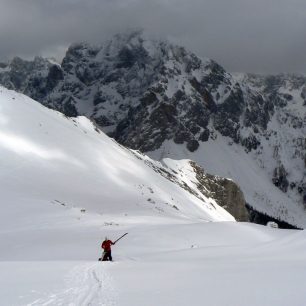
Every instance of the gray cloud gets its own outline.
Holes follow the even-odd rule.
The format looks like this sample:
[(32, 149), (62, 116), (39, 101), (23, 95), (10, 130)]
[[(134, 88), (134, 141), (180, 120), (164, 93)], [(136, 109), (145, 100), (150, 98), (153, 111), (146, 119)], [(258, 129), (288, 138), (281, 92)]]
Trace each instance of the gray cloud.
[(99, 43), (111, 35), (129, 28), (143, 28), (148, 31), (168, 38), (187, 47), (200, 56), (213, 58), (227, 69), (231, 71), (270, 72), (306, 72), (306, 2), (301, 0), (161, 0), (5, 0), (0, 0), (0, 60), (5, 60), (16, 55), (31, 57), (35, 55), (62, 56), (68, 45), (73, 42), (84, 41)]

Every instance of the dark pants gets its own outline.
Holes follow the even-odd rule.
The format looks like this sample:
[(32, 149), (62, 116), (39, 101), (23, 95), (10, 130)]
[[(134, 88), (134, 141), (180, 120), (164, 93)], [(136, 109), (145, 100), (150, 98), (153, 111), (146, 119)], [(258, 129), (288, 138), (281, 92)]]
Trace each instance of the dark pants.
[(111, 251), (105, 251), (103, 254), (102, 262), (103, 261), (112, 261), (112, 258)]

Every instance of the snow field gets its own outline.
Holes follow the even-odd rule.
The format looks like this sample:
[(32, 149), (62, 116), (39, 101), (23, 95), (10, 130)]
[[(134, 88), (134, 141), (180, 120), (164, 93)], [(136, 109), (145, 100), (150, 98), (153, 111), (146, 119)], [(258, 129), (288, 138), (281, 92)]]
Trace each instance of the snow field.
[[(306, 280), (305, 270), (306, 264), (304, 259), (306, 254), (305, 231), (280, 230), (252, 224), (227, 222), (177, 223), (173, 220), (169, 225), (167, 219), (141, 218), (142, 222), (130, 222), (124, 223), (122, 218), (112, 218), (117, 225), (98, 225), (94, 216), (87, 216), (87, 221), (79, 224), (72, 222), (66, 232), (70, 233), (69, 243), (55, 243), (50, 247), (42, 235), (37, 248), (33, 252), (31, 244), (26, 244), (18, 250), (20, 254), (28, 254), (24, 260), (13, 261), (1, 260), (0, 294), (3, 305), (120, 305), (124, 306), (183, 305), (240, 305), (304, 305), (305, 297), (304, 285)], [(114, 240), (125, 232), (130, 233), (113, 247), (114, 263), (96, 262), (101, 253), (99, 247), (104, 235)], [(38, 248), (47, 249), (56, 260), (50, 260), (41, 253), (39, 260), (36, 253)], [(24, 232), (24, 238), (32, 234)]]
[[(214, 210), (209, 205), (158, 174), (134, 153), (120, 146), (97, 130), (86, 118), (68, 119), (60, 114), (49, 110), (30, 99), (5, 89), (0, 89), (0, 185), (1, 199), (0, 232), (0, 305), (9, 306), (61, 305), (66, 306), (102, 305), (109, 306), (162, 306), (199, 305), (238, 306), (305, 305), (306, 257), (305, 232), (274, 229), (253, 224), (233, 222), (233, 218), (221, 208)], [(100, 246), (105, 236), (114, 240), (126, 232), (130, 233), (113, 247), (114, 263), (97, 262), (102, 253)], [(178, 169), (187, 167), (186, 161), (172, 162), (166, 159), (167, 164)], [(192, 185), (192, 172), (186, 172), (185, 178)]]
[(200, 200), (196, 197), (165, 178), (144, 163), (145, 161), (107, 137), (104, 133), (97, 131), (91, 122), (85, 118), (67, 119), (61, 114), (50, 110), (29, 98), (3, 88), (0, 93), (0, 112), (2, 120), (0, 134), (0, 158), (6, 162), (1, 166), (0, 179), (2, 183), (1, 188), (4, 198), (11, 200), (12, 196), (33, 201), (47, 201), (68, 207), (77, 207), (101, 213), (124, 213), (128, 211), (137, 214), (161, 214), (177, 216), (184, 218), (194, 218), (208, 220), (234, 220), (232, 216), (220, 207), (212, 211), (211, 205)]

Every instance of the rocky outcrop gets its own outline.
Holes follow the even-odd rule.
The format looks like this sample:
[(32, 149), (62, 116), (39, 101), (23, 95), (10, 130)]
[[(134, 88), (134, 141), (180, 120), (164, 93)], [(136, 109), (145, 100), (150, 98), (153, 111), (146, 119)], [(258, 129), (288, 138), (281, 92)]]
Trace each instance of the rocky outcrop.
[(220, 177), (205, 173), (203, 168), (202, 168), (194, 162), (189, 162), (195, 171), (198, 184), (198, 188), (206, 197), (210, 198), (214, 198), (217, 203), (222, 207), (227, 210), (230, 214), (234, 216), (237, 221), (249, 221), (249, 215), (246, 206), (246, 202), (243, 193), (239, 187), (236, 183), (229, 179)]
[(275, 186), (276, 186), (281, 190), (285, 192), (287, 192), (289, 184), (287, 177), (288, 174), (283, 165), (280, 165), (274, 169), (273, 176), (272, 180)]

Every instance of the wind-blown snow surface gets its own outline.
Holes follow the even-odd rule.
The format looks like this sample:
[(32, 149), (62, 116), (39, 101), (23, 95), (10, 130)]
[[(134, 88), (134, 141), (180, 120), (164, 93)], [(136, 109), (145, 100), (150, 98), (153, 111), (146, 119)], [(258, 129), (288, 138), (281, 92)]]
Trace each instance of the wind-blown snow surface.
[[(5, 89), (0, 89), (0, 185), (1, 197), (0, 242), (0, 305), (125, 305), (129, 306), (172, 305), (305, 305), (305, 257), (306, 253), (305, 232), (272, 229), (257, 225), (232, 222), (206, 222), (220, 220), (234, 220), (223, 209), (211, 210), (210, 206), (160, 175), (147, 166), (143, 159), (120, 146), (95, 129), (87, 119), (81, 118), (73, 120), (47, 109), (30, 99)], [(113, 247), (114, 263), (96, 262), (101, 253), (100, 244), (105, 235), (114, 239), (126, 232), (130, 233)]]

